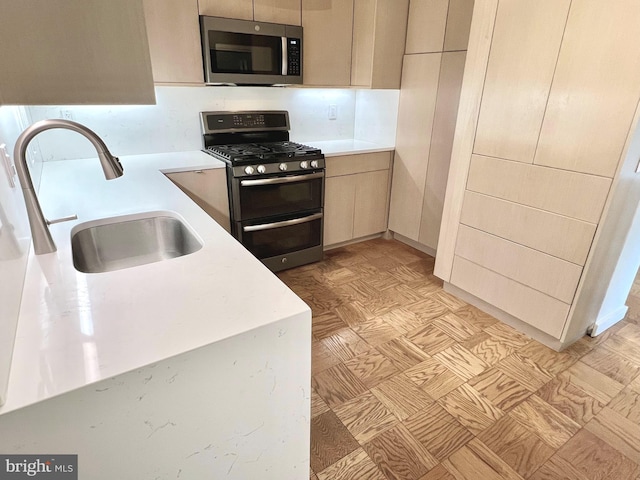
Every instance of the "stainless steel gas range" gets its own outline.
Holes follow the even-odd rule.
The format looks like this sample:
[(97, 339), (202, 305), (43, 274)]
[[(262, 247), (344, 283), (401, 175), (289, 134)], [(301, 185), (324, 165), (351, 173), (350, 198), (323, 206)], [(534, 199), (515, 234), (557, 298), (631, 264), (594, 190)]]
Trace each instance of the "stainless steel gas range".
[(201, 112), (204, 151), (226, 163), (232, 234), (252, 253), (274, 272), (321, 260), (322, 254), (325, 163), (324, 156), (319, 149), (288, 141), (290, 126), (288, 111), (245, 111), (241, 112)]

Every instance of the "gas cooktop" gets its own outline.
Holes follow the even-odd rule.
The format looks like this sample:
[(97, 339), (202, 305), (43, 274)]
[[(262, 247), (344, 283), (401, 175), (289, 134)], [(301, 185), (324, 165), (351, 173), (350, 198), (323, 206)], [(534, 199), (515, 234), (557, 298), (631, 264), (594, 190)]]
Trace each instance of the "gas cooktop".
[(234, 165), (240, 165), (256, 163), (258, 161), (261, 163), (277, 163), (290, 158), (317, 158), (321, 156), (321, 150), (316, 148), (293, 142), (287, 141), (281, 141), (277, 142), (257, 143), (228, 144), (222, 145), (212, 145), (207, 147), (207, 152)]

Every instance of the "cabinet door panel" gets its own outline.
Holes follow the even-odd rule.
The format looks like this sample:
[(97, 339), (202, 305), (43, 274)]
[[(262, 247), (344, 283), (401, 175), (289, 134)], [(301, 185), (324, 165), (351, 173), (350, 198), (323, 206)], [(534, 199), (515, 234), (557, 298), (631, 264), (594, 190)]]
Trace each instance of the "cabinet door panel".
[(421, 54), (419, 55), (406, 55), (404, 60), (398, 119), (396, 149), (394, 160), (393, 181), (389, 222), (389, 229), (413, 240), (418, 240), (421, 217), (421, 208), (423, 200), (436, 101), (441, 58), (443, 54)]
[(441, 52), (443, 48), (446, 24), (447, 20), (448, 0), (411, 0), (408, 21), (405, 51), (406, 54)]
[(473, 155), (466, 189), (480, 193), (593, 223), (598, 223), (608, 195), (611, 182), (608, 178), (527, 164), (488, 157)]
[(199, 6), (199, 12), (202, 15), (250, 20), (253, 20), (253, 0), (198, 0)]
[(326, 178), (325, 183), (324, 229), (324, 245), (330, 245), (352, 239), (353, 235), (354, 208), (356, 183), (355, 176), (342, 176), (338, 177)]
[[(154, 80), (157, 83), (203, 83), (203, 70), (198, 18), (198, 0), (144, 0), (145, 15)], [(176, 31), (182, 32), (175, 36)]]
[(419, 235), (419, 242), (435, 250), (437, 249), (452, 150), (465, 61), (466, 52), (443, 52), (438, 89), (431, 144), (429, 156)]
[(279, 23), (293, 25), (301, 25), (301, 0), (254, 0), (254, 19), (260, 22)]
[(470, 27), (471, 23), (474, 5), (474, 0), (450, 0), (447, 16), (446, 30), (444, 42), (444, 51), (455, 51), (466, 50), (468, 44)]
[(554, 337), (559, 339), (567, 317), (570, 306), (538, 291), (507, 278), (473, 263), (460, 257), (456, 256), (454, 260), (451, 283), (486, 302)]
[(386, 231), (387, 227), (387, 216), (388, 196), (389, 170), (382, 170), (380, 171), (370, 172), (357, 175), (355, 199), (353, 233), (353, 237), (356, 238), (374, 234)]
[(73, 1), (32, 0), (28, 2), (3, 1), (0, 7), (0, 29), (4, 41), (0, 43), (0, 102), (15, 105), (72, 105), (155, 104), (152, 70), (145, 25), (143, 4), (141, 0), (95, 0)]
[(349, 86), (351, 77), (351, 54), (353, 23), (353, 0), (302, 0), (302, 22), (304, 30), (303, 64), (305, 85), (331, 86)]
[(618, 0), (614, 2), (604, 2), (597, 0), (573, 0), (572, 6), (540, 137), (535, 163), (565, 169), (610, 177), (614, 176), (640, 94), (640, 50), (638, 46), (638, 26), (640, 22), (640, 3), (636, 0)]
[(409, 5), (409, 0), (376, 0), (373, 60), (370, 87), (384, 89), (389, 88), (396, 89), (400, 88), (403, 58), (405, 43)]
[(532, 163), (559, 50), (571, 0), (512, 0), (499, 3), (485, 83), (474, 148), (474, 153)]
[[(461, 225), (459, 230), (455, 254), (472, 262), (562, 301), (571, 305), (582, 271), (582, 267), (538, 251), (503, 239), (476, 229)], [(521, 267), (526, 264), (526, 268)]]
[(230, 217), (226, 176), (226, 169), (222, 168), (220, 169), (210, 169), (198, 171), (183, 172), (167, 174), (167, 177), (184, 192), (210, 216), (226, 230), (230, 232)]
[(582, 266), (585, 262), (595, 233), (596, 225), (495, 198), (467, 191), (465, 197), (461, 218), (461, 223), (497, 236), (563, 259)]

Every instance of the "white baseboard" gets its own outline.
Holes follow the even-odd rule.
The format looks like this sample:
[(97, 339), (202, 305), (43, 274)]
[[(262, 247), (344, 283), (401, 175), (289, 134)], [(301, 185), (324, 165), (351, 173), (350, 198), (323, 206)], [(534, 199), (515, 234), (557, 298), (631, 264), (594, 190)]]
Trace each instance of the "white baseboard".
[(615, 310), (605, 315), (598, 318), (595, 323), (590, 333), (589, 333), (592, 338), (600, 334), (620, 321), (624, 318), (628, 310), (628, 306), (623, 305)]

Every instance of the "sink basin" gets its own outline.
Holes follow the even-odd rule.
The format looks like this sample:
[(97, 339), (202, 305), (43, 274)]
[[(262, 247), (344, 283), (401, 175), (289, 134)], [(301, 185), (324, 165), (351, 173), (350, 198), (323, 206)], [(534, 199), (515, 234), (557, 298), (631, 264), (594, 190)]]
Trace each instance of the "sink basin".
[(71, 242), (74, 267), (79, 271), (85, 273), (98, 273), (118, 270), (162, 261), (194, 253), (202, 248), (202, 244), (192, 231), (179, 219), (163, 213), (142, 217), (136, 216), (119, 217), (103, 220), (98, 223), (79, 225), (72, 232)]

